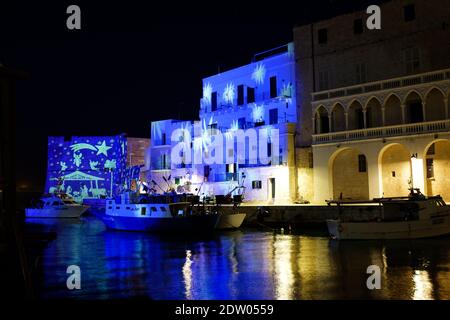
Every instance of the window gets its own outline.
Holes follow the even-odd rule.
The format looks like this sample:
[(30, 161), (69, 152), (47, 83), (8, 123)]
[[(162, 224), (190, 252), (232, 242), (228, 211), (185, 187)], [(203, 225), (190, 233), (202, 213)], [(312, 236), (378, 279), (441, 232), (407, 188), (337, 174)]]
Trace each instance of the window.
[(354, 34), (359, 34), (363, 33), (363, 20), (360, 18), (355, 20), (354, 19), (354, 23), (353, 28)]
[(217, 92), (212, 92), (211, 97), (211, 111), (216, 111), (217, 109)]
[(360, 63), (356, 64), (356, 77), (355, 79), (357, 84), (362, 83), (367, 81), (366, 76), (366, 67), (365, 63)]
[(327, 43), (327, 29), (325, 28), (323, 28), (318, 30), (318, 42), (319, 44), (323, 44)]
[(277, 81), (276, 76), (272, 76), (274, 77), (270, 77), (270, 98), (274, 98), (277, 97)]
[(163, 154), (162, 157), (162, 169), (167, 169), (167, 163), (166, 154)]
[(240, 118), (238, 120), (238, 128), (241, 129), (245, 129), (246, 125), (246, 118), (244, 117)]
[(434, 178), (434, 162), (432, 158), (428, 158), (430, 159), (426, 159), (427, 174), (427, 178)]
[(427, 152), (427, 155), (435, 155), (435, 144), (433, 143), (429, 148)]
[(210, 174), (210, 170), (211, 170), (209, 165), (205, 165), (204, 168), (204, 177), (207, 178), (208, 178)]
[(272, 109), (270, 109), (269, 112), (269, 124), (277, 124), (278, 122), (278, 109), (276, 108)]
[(391, 175), (393, 176), (391, 177), (396, 177), (396, 172), (394, 171), (392, 171)]
[(326, 90), (329, 88), (328, 79), (328, 71), (319, 71), (319, 91)]
[(313, 168), (313, 154), (314, 153), (310, 152), (308, 154), (308, 160), (309, 168)]
[(409, 48), (405, 50), (405, 63), (406, 73), (410, 74), (419, 71), (420, 65), (420, 55), (419, 48), (415, 47), (413, 48)]
[(262, 182), (259, 180), (255, 180), (257, 181), (252, 181), (252, 189), (261, 189), (262, 187)]
[(267, 144), (267, 156), (270, 158), (272, 155), (272, 144), (273, 143), (269, 142)]
[(162, 133), (162, 145), (166, 145), (166, 133)]
[(358, 164), (359, 172), (366, 172), (367, 170), (367, 166), (366, 159), (365, 155), (364, 155), (360, 154), (362, 155), (358, 155)]
[(146, 214), (146, 207), (141, 207), (141, 215), (145, 216)]
[(180, 184), (180, 177), (175, 177), (175, 184), (178, 185)]
[(255, 89), (251, 87), (247, 87), (247, 103), (251, 103), (255, 102)]
[(244, 86), (242, 85), (238, 85), (237, 90), (238, 88), (237, 97), (237, 105), (243, 105), (244, 103)]
[(415, 9), (414, 4), (410, 4), (403, 7), (404, 11), (404, 21), (407, 22), (415, 20)]

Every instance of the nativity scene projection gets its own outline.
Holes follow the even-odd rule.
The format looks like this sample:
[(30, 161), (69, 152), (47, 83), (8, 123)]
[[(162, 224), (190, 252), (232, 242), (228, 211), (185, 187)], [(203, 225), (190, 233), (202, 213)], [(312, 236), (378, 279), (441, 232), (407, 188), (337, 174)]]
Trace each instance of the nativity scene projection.
[(94, 199), (106, 197), (112, 197), (118, 192), (118, 188), (124, 187), (125, 181), (127, 150), (127, 139), (125, 134), (114, 136), (88, 136), (82, 137), (76, 136), (69, 138), (50, 136), (48, 139), (48, 164), (46, 184), (46, 191), (53, 194), (57, 188), (61, 191), (73, 197), (77, 202), (81, 202), (85, 199)]

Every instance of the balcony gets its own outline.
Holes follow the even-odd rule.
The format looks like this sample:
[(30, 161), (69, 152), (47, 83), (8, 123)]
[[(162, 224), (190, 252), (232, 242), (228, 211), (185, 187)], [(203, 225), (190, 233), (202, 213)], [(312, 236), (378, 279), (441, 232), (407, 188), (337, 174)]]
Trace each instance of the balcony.
[(319, 101), (351, 96), (365, 94), (369, 95), (377, 91), (397, 89), (407, 87), (427, 84), (433, 82), (448, 80), (450, 80), (450, 68), (438, 71), (430, 72), (403, 77), (389, 79), (380, 81), (365, 83), (358, 85), (333, 89), (334, 90), (321, 91), (312, 93), (312, 101)]
[(391, 137), (396, 136), (403, 136), (441, 132), (450, 131), (450, 120), (442, 120), (440, 121), (434, 121), (400, 125), (354, 130), (335, 132), (330, 133), (316, 134), (312, 136), (313, 140), (313, 144), (322, 144), (346, 141), (370, 139)]

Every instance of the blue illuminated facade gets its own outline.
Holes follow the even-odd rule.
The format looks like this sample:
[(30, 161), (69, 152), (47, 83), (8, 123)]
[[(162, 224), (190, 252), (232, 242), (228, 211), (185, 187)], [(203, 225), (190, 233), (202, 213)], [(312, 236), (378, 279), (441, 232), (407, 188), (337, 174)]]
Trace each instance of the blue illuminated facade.
[[(196, 190), (201, 195), (209, 196), (219, 194), (237, 193), (236, 187), (241, 186), (245, 187), (245, 200), (259, 202), (293, 202), (296, 191), (295, 159), (294, 137), (297, 125), (297, 104), (295, 90), (296, 83), (294, 45), (290, 43), (256, 56), (251, 63), (203, 79), (203, 94), (200, 100), (199, 121), (188, 121), (166, 120), (151, 122), (151, 178), (161, 186), (172, 187), (179, 192), (192, 192)], [(225, 161), (212, 163), (175, 164), (171, 157), (173, 148), (180, 140), (170, 141), (171, 133), (180, 127), (190, 133), (191, 147), (194, 159), (200, 153), (198, 158), (205, 159), (213, 157), (207, 149), (216, 136), (216, 131), (221, 133), (231, 142), (231, 147), (224, 144), (222, 152)], [(264, 132), (277, 132), (277, 142), (269, 141), (258, 142), (250, 148), (250, 143), (246, 147), (247, 151), (238, 156), (237, 151), (237, 141), (233, 134), (239, 131), (259, 133)], [(262, 143), (267, 144), (267, 148), (271, 148), (271, 153), (263, 156), (270, 157), (270, 161), (263, 163), (259, 155), (256, 161), (250, 151), (257, 150)], [(171, 181), (166, 183), (167, 177), (172, 177)], [(194, 130), (200, 126), (200, 132)]]
[(124, 176), (126, 171), (127, 149), (127, 140), (124, 134), (114, 136), (86, 136), (82, 137), (76, 136), (66, 139), (64, 137), (50, 136), (48, 139), (48, 165), (45, 191), (51, 193), (56, 190), (58, 179), (63, 179), (62, 190), (73, 197), (76, 201), (81, 202), (85, 199), (93, 199), (114, 196), (117, 191), (119, 186), (123, 186), (125, 182)]

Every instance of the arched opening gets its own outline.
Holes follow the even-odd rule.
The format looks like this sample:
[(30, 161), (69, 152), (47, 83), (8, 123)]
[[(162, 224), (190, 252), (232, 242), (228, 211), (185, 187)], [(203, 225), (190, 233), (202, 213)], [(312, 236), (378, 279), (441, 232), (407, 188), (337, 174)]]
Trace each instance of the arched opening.
[(414, 91), (411, 91), (407, 96), (405, 100), (405, 122), (408, 123), (413, 123), (422, 122), (424, 121), (422, 104), (422, 100), (418, 93)]
[(411, 154), (407, 148), (400, 144), (391, 144), (383, 149), (380, 153), (379, 162), (381, 170), (381, 177), (383, 196), (386, 197), (407, 196), (409, 193), (409, 184), (411, 177)]
[(425, 160), (426, 172), (425, 176), (428, 196), (441, 195), (445, 201), (450, 201), (450, 140), (439, 140), (432, 143), (425, 151), (426, 158)]
[(332, 123), (332, 130), (330, 130), (334, 132), (341, 131), (345, 131), (346, 129), (345, 111), (343, 106), (342, 105), (338, 103), (333, 108), (332, 113), (331, 111)]
[(362, 129), (364, 128), (364, 118), (363, 109), (361, 103), (355, 100), (350, 105), (348, 109), (348, 122), (349, 130), (353, 130)]
[(388, 126), (397, 125), (402, 124), (402, 118), (401, 103), (399, 98), (395, 95), (390, 95), (386, 101), (385, 102), (385, 125)]
[(380, 127), (383, 125), (382, 122), (382, 107), (380, 102), (375, 98), (371, 98), (368, 102), (366, 106), (366, 126), (369, 128)]
[(315, 116), (315, 133), (317, 134), (324, 133), (328, 133), (330, 132), (329, 123), (328, 113), (324, 106), (320, 106), (317, 110)]
[(426, 115), (426, 121), (433, 121), (444, 120), (446, 116), (445, 113), (445, 108), (444, 97), (443, 93), (439, 90), (434, 88), (430, 91), (429, 91), (426, 97), (426, 103), (425, 107)]
[(332, 174), (333, 196), (334, 199), (341, 199), (364, 200), (369, 199), (369, 188), (367, 166), (367, 160), (364, 154), (362, 154), (355, 149), (349, 148), (341, 150), (332, 158), (331, 165)]

